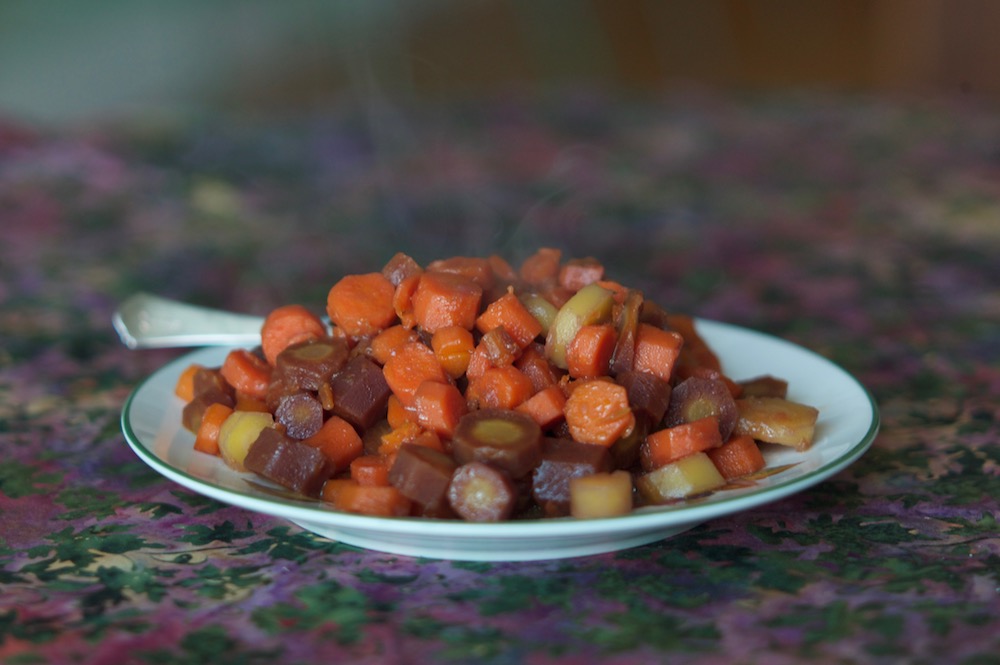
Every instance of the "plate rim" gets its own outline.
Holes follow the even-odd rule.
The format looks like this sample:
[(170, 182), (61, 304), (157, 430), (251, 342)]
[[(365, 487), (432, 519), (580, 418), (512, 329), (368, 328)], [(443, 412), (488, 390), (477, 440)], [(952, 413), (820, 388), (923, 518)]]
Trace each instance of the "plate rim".
[[(864, 397), (870, 411), (866, 432), (839, 455), (800, 475), (773, 486), (706, 503), (688, 502), (640, 509), (626, 515), (606, 518), (577, 519), (572, 517), (523, 519), (492, 523), (475, 523), (456, 520), (431, 520), (421, 517), (386, 517), (361, 515), (338, 511), (318, 500), (286, 498), (279, 496), (265, 498), (216, 484), (174, 466), (158, 456), (133, 428), (131, 413), (139, 397), (153, 381), (180, 365), (192, 362), (193, 357), (240, 347), (202, 347), (171, 360), (148, 375), (131, 391), (123, 405), (120, 418), (121, 429), (128, 445), (143, 462), (165, 477), (195, 492), (227, 504), (291, 521), (321, 524), (326, 527), (368, 531), (374, 534), (388, 530), (400, 535), (447, 539), (477, 539), (485, 537), (510, 538), (566, 537), (592, 534), (596, 530), (612, 535), (626, 532), (664, 530), (686, 525), (690, 526), (723, 516), (748, 510), (783, 499), (819, 483), (851, 465), (867, 452), (879, 432), (881, 420), (878, 404), (871, 392), (847, 370), (817, 352), (772, 334), (732, 324), (695, 317), (695, 324), (732, 333), (749, 334), (795, 348), (843, 375)], [(256, 478), (251, 474), (243, 474), (248, 478)]]

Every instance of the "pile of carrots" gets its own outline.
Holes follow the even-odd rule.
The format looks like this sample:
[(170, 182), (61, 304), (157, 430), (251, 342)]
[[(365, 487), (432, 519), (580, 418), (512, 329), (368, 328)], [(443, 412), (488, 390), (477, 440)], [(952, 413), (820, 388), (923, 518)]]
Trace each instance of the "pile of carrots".
[[(334, 471), (319, 495), (337, 509), (366, 514), (392, 516), (414, 515), (414, 505), (389, 482), (393, 461), (401, 446), (416, 444), (448, 454), (452, 435), (463, 416), (478, 409), (507, 409), (529, 416), (550, 436), (613, 449), (617, 465), (637, 476), (688, 455), (706, 451), (726, 481), (758, 473), (765, 464), (754, 438), (736, 433), (723, 439), (714, 415), (666, 428), (637, 411), (628, 389), (617, 378), (626, 372), (650, 374), (667, 387), (688, 376), (708, 376), (726, 383), (737, 397), (742, 387), (725, 376), (714, 353), (698, 335), (691, 318), (665, 312), (636, 291), (608, 278), (601, 263), (593, 258), (565, 260), (558, 249), (541, 248), (515, 268), (499, 256), (446, 258), (422, 266), (406, 254), (397, 254), (380, 271), (343, 276), (331, 287), (322, 314), (300, 305), (286, 305), (271, 312), (262, 324), (260, 349), (231, 351), (217, 371), (233, 398), (230, 403), (209, 406), (191, 426), (197, 451), (219, 455), (218, 439), (227, 418), (240, 411), (273, 411), (274, 370), (283, 350), (315, 340), (343, 340), (351, 356), (362, 355), (378, 365), (390, 392), (374, 424), (364, 429), (335, 414), (329, 385), (310, 390), (323, 406), (323, 425), (301, 440), (326, 454)], [(181, 376), (175, 392), (187, 402), (193, 398), (193, 366)], [(594, 305), (567, 305), (580, 293), (593, 297)], [(617, 454), (630, 443), (634, 454)]]

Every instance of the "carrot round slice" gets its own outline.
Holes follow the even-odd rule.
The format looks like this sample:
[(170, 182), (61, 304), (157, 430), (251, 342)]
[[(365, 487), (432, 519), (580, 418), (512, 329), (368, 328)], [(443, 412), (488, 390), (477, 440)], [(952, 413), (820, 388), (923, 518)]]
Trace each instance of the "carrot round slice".
[(572, 437), (578, 442), (609, 446), (622, 437), (627, 435), (635, 427), (635, 417), (630, 407), (625, 388), (615, 383), (601, 379), (584, 380), (574, 387), (565, 404), (564, 411), (566, 422)]
[(380, 272), (344, 276), (330, 289), (327, 299), (327, 312), (332, 322), (347, 334), (353, 336), (361, 336), (375, 333), (391, 325), (396, 319), (396, 311), (393, 305), (395, 286)]
[(265, 357), (272, 366), (276, 363), (277, 356), (286, 348), (294, 344), (324, 337), (327, 333), (326, 327), (320, 318), (303, 306), (295, 304), (279, 307), (269, 313), (264, 322), (261, 329), (261, 345)]

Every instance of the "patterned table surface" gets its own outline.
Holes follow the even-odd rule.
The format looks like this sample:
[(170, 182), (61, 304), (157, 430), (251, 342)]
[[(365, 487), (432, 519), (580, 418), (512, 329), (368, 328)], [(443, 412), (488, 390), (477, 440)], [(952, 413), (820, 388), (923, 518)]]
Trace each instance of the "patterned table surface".
[[(53, 131), (0, 122), (0, 659), (5, 663), (263, 663), (453, 663), (563, 665), (590, 663), (996, 663), (1000, 648), (1000, 115), (966, 103), (796, 95), (750, 98), (699, 95), (623, 100), (582, 93), (551, 99), (507, 99), (429, 107), (349, 107), (284, 119), (195, 117)], [(109, 326), (116, 303), (138, 290), (259, 315), (284, 302), (320, 302), (339, 274), (374, 270), (399, 249), (423, 261), (450, 255), (499, 253), (514, 261), (542, 245), (604, 260), (611, 274), (670, 308), (779, 335), (836, 361), (873, 392), (883, 425), (870, 451), (847, 470), (795, 496), (695, 527), (673, 538), (621, 552), (554, 561), (478, 563), (418, 559), (363, 550), (320, 538), (291, 524), (203, 498), (160, 476), (131, 453), (118, 426), (121, 407), (133, 387), (181, 351), (128, 351)]]

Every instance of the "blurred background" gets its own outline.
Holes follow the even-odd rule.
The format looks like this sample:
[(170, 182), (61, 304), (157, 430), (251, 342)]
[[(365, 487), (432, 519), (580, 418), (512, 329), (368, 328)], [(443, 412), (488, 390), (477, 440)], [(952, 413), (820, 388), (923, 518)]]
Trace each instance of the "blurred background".
[(1000, 3), (990, 0), (726, 0), (367, 0), (363, 1), (151, 0), (79, 2), (75, 0), (5, 0), (0, 6), (0, 116), (55, 125), (140, 113), (148, 114), (214, 110), (269, 113), (316, 108), (345, 99), (435, 100), (506, 89), (526, 91), (595, 84), (631, 93), (687, 86), (749, 91), (779, 88), (811, 88), (910, 95), (968, 95), (992, 101), (1000, 97)]

